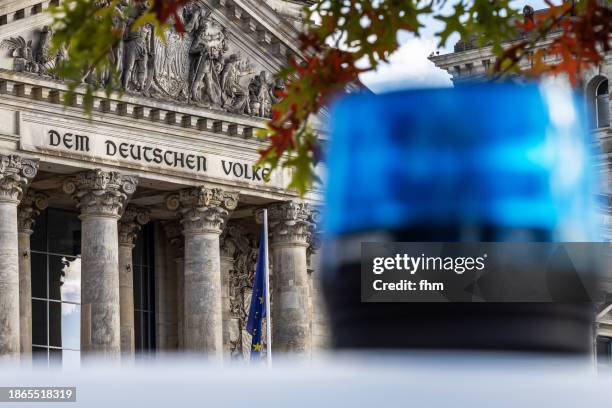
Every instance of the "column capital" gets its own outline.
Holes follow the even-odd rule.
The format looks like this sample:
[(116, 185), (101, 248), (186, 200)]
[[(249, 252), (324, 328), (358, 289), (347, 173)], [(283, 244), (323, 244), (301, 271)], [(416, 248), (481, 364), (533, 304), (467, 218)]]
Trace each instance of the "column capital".
[(72, 196), (81, 212), (82, 216), (96, 215), (99, 216), (107, 216), (119, 218), (122, 213), (128, 199), (135, 191), (139, 180), (135, 176), (124, 175), (120, 173), (112, 171), (104, 171), (100, 169), (93, 170), (80, 173), (66, 179), (63, 184), (63, 191)]
[[(271, 240), (273, 245), (281, 244), (302, 245), (307, 246), (311, 244), (315, 226), (318, 221), (319, 215), (318, 209), (307, 203), (289, 201), (275, 203), (268, 206), (268, 216), (271, 235)], [(261, 210), (256, 213), (256, 221), (262, 223), (262, 212)]]
[(168, 238), (169, 243), (177, 249), (181, 255), (180, 257), (181, 259), (184, 252), (184, 240), (181, 229), (181, 224), (177, 221), (167, 221), (162, 224), (167, 238)]
[(15, 155), (8, 155), (0, 154), (0, 202), (9, 202), (18, 204), (22, 197), (25, 189), (30, 180), (34, 178), (39, 168), (39, 164), (37, 159), (28, 159)]
[(217, 188), (211, 188), (200, 186), (200, 187), (185, 189), (178, 192), (178, 194), (172, 194), (167, 197), (166, 202), (167, 208), (171, 210), (177, 210), (180, 215), (180, 220), (184, 234), (213, 233), (220, 234), (222, 226), (228, 216), (230, 211), (234, 210), (238, 204), (239, 193), (235, 192), (230, 192)]
[(132, 205), (128, 205), (118, 223), (119, 241), (119, 245), (121, 245), (133, 247), (136, 241), (137, 233), (143, 225), (147, 224), (150, 220), (149, 214), (149, 210), (145, 208)]
[(25, 193), (18, 207), (18, 231), (31, 234), (32, 232), (32, 227), (35, 223), (35, 219), (40, 213), (43, 210), (48, 206), (48, 195), (30, 188)]

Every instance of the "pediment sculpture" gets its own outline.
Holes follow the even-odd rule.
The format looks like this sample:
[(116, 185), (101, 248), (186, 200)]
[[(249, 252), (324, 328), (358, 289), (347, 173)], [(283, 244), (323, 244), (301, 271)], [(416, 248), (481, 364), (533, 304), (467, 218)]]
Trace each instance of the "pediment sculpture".
[[(122, 90), (129, 94), (136, 94), (158, 99), (184, 103), (240, 114), (262, 117), (271, 117), (271, 106), (279, 101), (285, 85), (281, 79), (275, 79), (270, 72), (256, 69), (248, 57), (230, 46), (227, 29), (212, 17), (212, 10), (202, 2), (192, 2), (182, 8), (181, 15), (186, 32), (181, 34), (170, 28), (165, 29), (165, 42), (155, 35), (153, 25), (145, 24), (134, 30), (130, 29), (141, 13), (146, 12), (146, 3), (141, 1), (132, 16), (116, 23), (124, 33), (123, 39), (110, 53), (108, 58), (120, 75)], [(28, 72), (56, 79), (53, 68), (58, 61), (66, 56), (64, 51), (51, 55), (50, 48), (52, 29), (46, 26), (38, 33), (38, 45), (34, 48), (31, 40), (27, 41), (22, 37), (15, 37), (3, 40), (0, 47), (9, 50), (13, 59), (13, 70), (23, 72)], [(111, 73), (107, 72), (96, 78), (93, 73), (85, 79), (88, 83), (104, 87)], [(127, 1), (119, 1), (116, 6), (123, 11), (127, 5)]]

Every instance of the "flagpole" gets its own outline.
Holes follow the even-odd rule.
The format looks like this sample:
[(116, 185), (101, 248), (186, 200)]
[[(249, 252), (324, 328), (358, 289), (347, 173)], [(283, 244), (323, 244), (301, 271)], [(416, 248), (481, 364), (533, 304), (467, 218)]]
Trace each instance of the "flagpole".
[(272, 361), (272, 352), (271, 348), (272, 344), (270, 317), (271, 316), (270, 303), (270, 295), (269, 272), (268, 242), (268, 216), (267, 209), (263, 209), (263, 218), (264, 232), (263, 236), (264, 244), (264, 254), (265, 252), (264, 261), (265, 287), (266, 317), (266, 353), (268, 366), (271, 367)]

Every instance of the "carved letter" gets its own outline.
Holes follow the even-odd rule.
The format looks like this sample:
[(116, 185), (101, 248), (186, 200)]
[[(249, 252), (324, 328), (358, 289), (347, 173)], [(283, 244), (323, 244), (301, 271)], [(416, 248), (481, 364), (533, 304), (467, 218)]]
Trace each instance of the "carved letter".
[(253, 172), (253, 180), (261, 181), (262, 179), (260, 174), (261, 168), (260, 166), (252, 166)]
[(80, 135), (75, 135), (76, 141), (75, 149), (78, 151), (89, 151), (89, 138), (88, 136)]
[(198, 156), (197, 163), (197, 170), (199, 171), (201, 170), (205, 172), (207, 170), (206, 163), (206, 158), (203, 156)]
[(52, 146), (57, 146), (59, 145), (61, 141), (60, 136), (58, 132), (54, 130), (49, 130), (48, 135), (49, 133), (49, 144)]
[(129, 147), (127, 143), (121, 143), (119, 146), (119, 154), (124, 158), (128, 158), (128, 149)]
[(229, 162), (229, 166), (227, 167), (226, 168), (226, 164), (225, 160), (222, 160), (222, 166), (224, 171), (226, 175), (229, 175), (232, 169), (232, 162)]
[(247, 180), (251, 180), (254, 179), (250, 176), (249, 175), (249, 168), (250, 166), (246, 164), (243, 164), (244, 168), (245, 179), (246, 178)]
[(264, 181), (269, 182), (270, 178), (271, 169), (269, 168), (265, 168), (262, 170), (262, 174)]
[(151, 162), (151, 158), (147, 155), (148, 151), (149, 151), (153, 148), (145, 146), (143, 149), (143, 154), (145, 161), (150, 162)]
[[(105, 142), (106, 146), (106, 152), (108, 156), (113, 156), (116, 154), (117, 148), (113, 141), (108, 140)], [(112, 147), (112, 153), (111, 150), (111, 145)]]
[[(233, 166), (233, 172), (236, 177), (243, 177), (243, 170), (244, 170), (241, 164), (237, 163), (234, 163)], [(238, 171), (237, 169), (239, 169), (239, 173)]]
[(72, 149), (73, 145), (72, 144), (72, 138), (73, 134), (71, 133), (65, 133), (63, 137), (63, 143), (66, 148), (71, 149)]
[(164, 154), (164, 161), (168, 166), (172, 166), (173, 163), (172, 163), (171, 159), (168, 158), (168, 155), (172, 155), (173, 152), (169, 150), (166, 150)]
[(162, 163), (162, 150), (158, 148), (155, 148), (153, 151), (154, 160), (153, 161), (158, 164)]
[[(141, 160), (141, 146), (139, 145), (131, 145), (130, 147), (130, 151), (131, 157), (135, 160)], [(136, 147), (136, 153), (135, 155), (134, 150)]]
[(191, 154), (190, 154), (186, 156), (186, 164), (189, 169), (194, 169), (195, 167), (195, 162), (194, 164), (195, 158), (195, 156)]
[(175, 161), (174, 166), (174, 167), (178, 167), (177, 166), (180, 161), (180, 167), (183, 168), (184, 166), (184, 155), (185, 154), (181, 153), (174, 152)]

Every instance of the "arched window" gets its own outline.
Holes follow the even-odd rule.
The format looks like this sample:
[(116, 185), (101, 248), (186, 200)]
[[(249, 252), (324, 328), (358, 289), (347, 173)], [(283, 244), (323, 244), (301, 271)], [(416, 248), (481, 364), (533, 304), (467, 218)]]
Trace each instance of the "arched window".
[(599, 82), (596, 87), (594, 94), (595, 100), (593, 101), (594, 105), (594, 113), (595, 117), (594, 124), (596, 128), (610, 127), (610, 115), (609, 92), (608, 80), (604, 79)]

